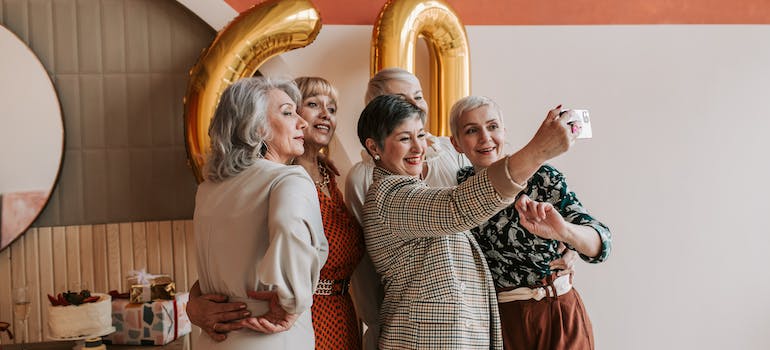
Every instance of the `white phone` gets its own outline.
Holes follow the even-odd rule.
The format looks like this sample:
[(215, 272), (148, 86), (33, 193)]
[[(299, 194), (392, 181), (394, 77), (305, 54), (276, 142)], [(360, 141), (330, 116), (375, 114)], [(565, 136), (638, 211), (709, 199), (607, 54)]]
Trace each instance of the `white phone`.
[(592, 130), (591, 125), (590, 114), (588, 110), (570, 109), (562, 110), (561, 114), (567, 114), (568, 124), (578, 124), (581, 128), (580, 132), (576, 138), (581, 139), (592, 138)]

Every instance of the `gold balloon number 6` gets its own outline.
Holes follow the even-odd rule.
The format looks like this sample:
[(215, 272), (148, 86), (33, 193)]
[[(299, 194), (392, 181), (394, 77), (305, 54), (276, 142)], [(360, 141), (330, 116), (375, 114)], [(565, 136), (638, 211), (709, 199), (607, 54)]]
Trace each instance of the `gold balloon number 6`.
[(202, 170), (210, 144), (208, 129), (221, 94), (229, 85), (241, 78), (253, 76), (261, 65), (272, 57), (284, 52), (307, 46), (314, 41), (321, 28), (320, 15), (309, 0), (269, 0), (255, 6), (239, 15), (220, 31), (212, 43), (201, 55), (197, 63), (190, 71), (190, 80), (184, 103), (186, 143), (189, 161), (199, 183), (203, 181)]
[[(186, 143), (189, 161), (198, 182), (203, 182), (202, 170), (210, 144), (208, 129), (223, 90), (240, 78), (253, 76), (260, 66), (272, 57), (284, 52), (307, 46), (314, 41), (321, 29), (321, 23), (319, 13), (309, 0), (267, 0), (242, 13), (221, 30), (212, 43), (201, 55), (197, 63), (190, 71), (190, 80), (184, 103)], [(418, 38), (425, 38), (429, 48), (431, 82), (429, 131), (437, 135), (448, 135), (448, 112), (454, 102), (470, 93), (469, 48), (466, 34), (463, 26), (454, 12), (447, 4), (439, 0), (389, 0), (384, 6), (374, 27), (371, 49), (371, 75), (386, 67), (401, 67), (411, 72), (415, 72), (415, 51)]]
[(436, 135), (445, 136), (449, 134), (448, 113), (453, 103), (470, 94), (469, 45), (464, 27), (455, 13), (443, 0), (390, 0), (385, 4), (373, 29), (370, 66), (372, 75), (384, 68), (399, 67), (415, 73), (415, 55), (417, 40), (423, 36), (428, 46), (430, 71), (430, 116), (427, 130)]

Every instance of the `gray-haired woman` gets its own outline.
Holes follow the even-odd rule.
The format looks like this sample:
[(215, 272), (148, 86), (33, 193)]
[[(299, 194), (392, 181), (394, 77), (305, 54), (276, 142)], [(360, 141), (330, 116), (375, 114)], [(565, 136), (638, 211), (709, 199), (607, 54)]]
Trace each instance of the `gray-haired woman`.
[(379, 347), (386, 349), (502, 349), (502, 341), (494, 286), (482, 252), (468, 231), (513, 202), (527, 180), (545, 161), (566, 151), (576, 138), (559, 115), (559, 107), (550, 111), (534, 137), (523, 149), (494, 163), (458, 187), (430, 188), (420, 180), (426, 148), (423, 111), (399, 96), (383, 95), (372, 100), (361, 114), (358, 124), (359, 140), (375, 161), (373, 183), (367, 193), (363, 213), (363, 225), (367, 248), (376, 269), (384, 281), (385, 297), (380, 311), (381, 329)]
[[(321, 221), (318, 197), (312, 180), (301, 166), (287, 165), (304, 151), (303, 129), (308, 125), (296, 112), (301, 95), (292, 81), (257, 77), (239, 80), (224, 91), (209, 130), (211, 149), (204, 172), (205, 180), (198, 188), (193, 222), (198, 253), (198, 269), (200, 290), (204, 293), (216, 293), (229, 296), (229, 300), (243, 302), (258, 321), (249, 328), (262, 329), (265, 333), (243, 330), (233, 331), (225, 341), (219, 342), (204, 334), (197, 339), (203, 349), (244, 349), (248, 348), (313, 349), (314, 339), (310, 309), (320, 270), (327, 258), (328, 248)], [(246, 297), (249, 291), (257, 291), (270, 300), (256, 300)], [(277, 330), (286, 331), (267, 334)]]

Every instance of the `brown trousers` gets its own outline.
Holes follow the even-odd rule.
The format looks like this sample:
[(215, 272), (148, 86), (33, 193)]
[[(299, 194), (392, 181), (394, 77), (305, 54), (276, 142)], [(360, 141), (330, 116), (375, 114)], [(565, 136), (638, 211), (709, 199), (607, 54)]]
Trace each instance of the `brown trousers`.
[(573, 288), (563, 296), (547, 297), (539, 301), (532, 300), (516, 301), (499, 304), (504, 346), (505, 350), (594, 350), (594, 341), (591, 323), (582, 301), (577, 291)]

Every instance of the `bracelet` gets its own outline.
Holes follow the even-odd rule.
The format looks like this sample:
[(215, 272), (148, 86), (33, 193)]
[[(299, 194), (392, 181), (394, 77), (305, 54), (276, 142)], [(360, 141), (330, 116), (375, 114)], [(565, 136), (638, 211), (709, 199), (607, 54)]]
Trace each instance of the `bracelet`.
[(526, 188), (526, 186), (520, 184), (513, 180), (509, 170), (509, 165), (508, 167), (510, 155), (506, 155), (505, 157), (504, 166), (505, 170), (505, 174), (508, 180), (512, 183), (522, 188)]

